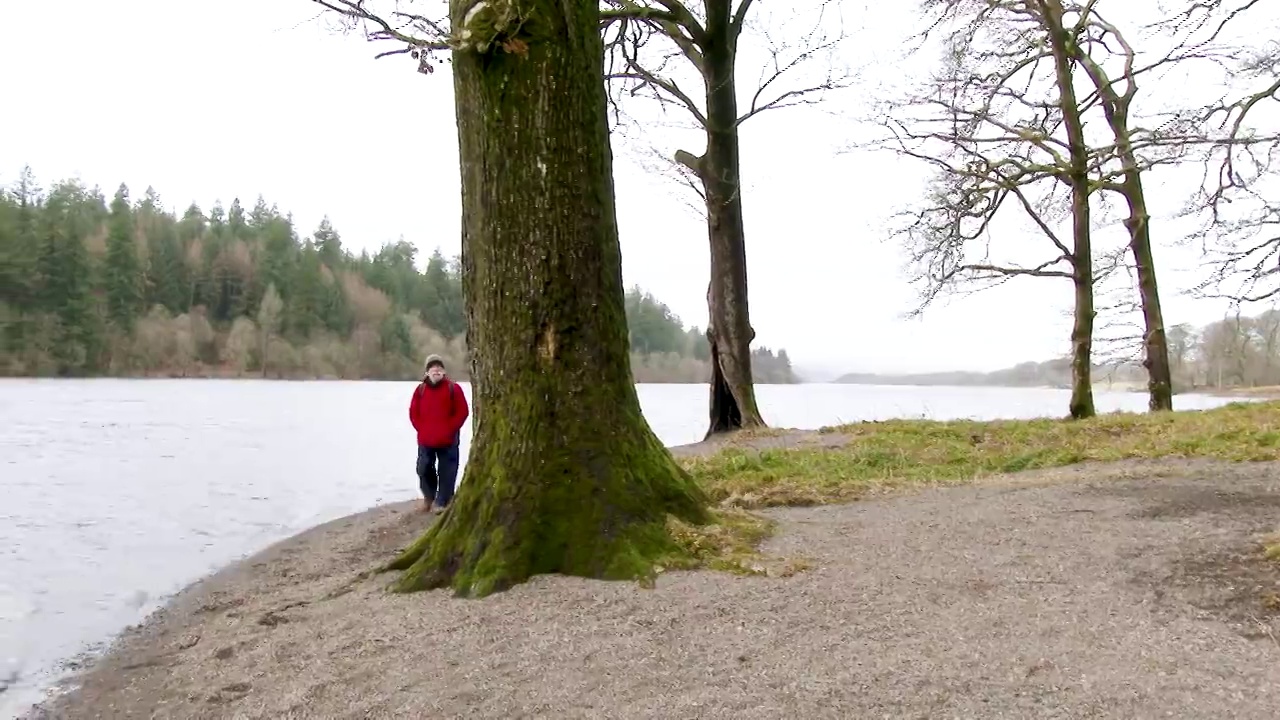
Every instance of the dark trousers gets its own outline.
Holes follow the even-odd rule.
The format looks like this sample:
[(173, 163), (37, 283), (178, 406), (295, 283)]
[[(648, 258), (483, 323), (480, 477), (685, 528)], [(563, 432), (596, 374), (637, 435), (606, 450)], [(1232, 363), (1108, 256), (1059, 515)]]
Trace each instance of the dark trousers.
[(454, 495), (459, 464), (459, 444), (455, 442), (452, 446), (442, 448), (418, 447), (417, 464), (417, 471), (420, 481), (420, 488), (424, 498), (430, 500), (440, 507), (446, 507), (451, 501)]

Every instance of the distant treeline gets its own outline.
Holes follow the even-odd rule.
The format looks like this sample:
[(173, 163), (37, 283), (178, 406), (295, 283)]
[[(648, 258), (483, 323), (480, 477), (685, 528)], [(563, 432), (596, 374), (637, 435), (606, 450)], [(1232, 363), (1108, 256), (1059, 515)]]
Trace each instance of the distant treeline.
[[(929, 373), (905, 374), (848, 373), (840, 377), (834, 382), (848, 384), (938, 386), (996, 386), (1019, 387), (1069, 387), (1071, 377), (1070, 358), (1056, 358), (1041, 362), (1024, 362), (1012, 367), (990, 372), (962, 371), (945, 371)], [(1101, 365), (1095, 365), (1095, 371), (1101, 373), (1107, 369)]]
[[(1280, 385), (1280, 311), (1269, 310), (1255, 316), (1233, 314), (1199, 329), (1185, 323), (1167, 329), (1171, 369), (1175, 390), (1243, 388)], [(852, 373), (841, 376), (835, 382), (852, 384), (1041, 387), (1069, 387), (1071, 378), (1070, 359), (1063, 357), (1041, 362), (1024, 362), (1012, 367), (987, 373), (962, 371), (896, 375)], [(1144, 368), (1136, 360), (1094, 365), (1093, 376), (1097, 384), (1145, 385), (1147, 377)]]
[[(237, 198), (226, 208), (216, 201), (207, 213), (193, 203), (179, 216), (165, 209), (153, 188), (135, 202), (123, 184), (109, 202), (99, 189), (64, 180), (43, 191), (29, 169), (0, 192), (0, 374), (22, 376), (132, 376), (405, 379), (417, 377), (426, 354), (441, 353), (455, 377), (466, 379), (465, 318), (459, 264), (436, 251), (419, 270), (416, 247), (400, 239), (374, 252), (351, 253), (326, 217), (309, 237), (300, 238), (292, 219), (261, 198), (247, 212)], [(659, 301), (635, 287), (628, 293), (626, 306), (636, 379), (641, 382), (705, 382), (710, 377), (709, 347), (701, 330), (687, 327)], [(759, 348), (754, 355), (757, 382), (795, 382), (786, 352)]]

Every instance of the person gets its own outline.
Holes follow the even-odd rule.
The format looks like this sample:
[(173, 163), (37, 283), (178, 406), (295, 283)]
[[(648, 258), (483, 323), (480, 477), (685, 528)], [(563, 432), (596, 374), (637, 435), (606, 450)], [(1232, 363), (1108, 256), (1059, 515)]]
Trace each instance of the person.
[(409, 408), (410, 421), (417, 434), (418, 451), (416, 467), (423, 499), (422, 511), (429, 512), (436, 507), (442, 510), (451, 502), (454, 494), (460, 455), (460, 431), (468, 417), (469, 409), (463, 390), (447, 376), (443, 360), (439, 355), (432, 354), (426, 359), (422, 381), (414, 390)]

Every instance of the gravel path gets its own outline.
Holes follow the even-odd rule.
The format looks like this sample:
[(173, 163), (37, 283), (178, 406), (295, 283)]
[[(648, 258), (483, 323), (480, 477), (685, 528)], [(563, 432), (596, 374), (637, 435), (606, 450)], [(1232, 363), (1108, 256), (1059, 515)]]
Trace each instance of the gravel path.
[(1280, 464), (1229, 465), (1178, 461), (1083, 467), (839, 506), (772, 511), (782, 526), (767, 551), (813, 559), (814, 569), (790, 578), (745, 578), (713, 573), (672, 573), (647, 592), (633, 585), (548, 576), (484, 600), (457, 600), (442, 592), (395, 597), (381, 591), (385, 578), (351, 584), (352, 574), (387, 556), (421, 530), (426, 520), (403, 505), (383, 507), (311, 530), (191, 587), (141, 629), (129, 633), (81, 678), (82, 688), (33, 713), (34, 718), (277, 718), (460, 717), (473, 718), (1197, 718), (1280, 718), (1280, 566), (1259, 560), (1258, 535), (1280, 526)]

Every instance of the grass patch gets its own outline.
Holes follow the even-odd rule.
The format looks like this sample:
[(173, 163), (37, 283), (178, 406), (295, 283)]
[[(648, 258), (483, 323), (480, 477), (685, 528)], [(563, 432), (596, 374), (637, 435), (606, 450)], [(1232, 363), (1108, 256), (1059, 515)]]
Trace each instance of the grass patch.
[[(1280, 563), (1280, 530), (1266, 536), (1262, 540), (1262, 547), (1263, 557), (1267, 560)], [(1280, 592), (1271, 592), (1263, 594), (1263, 606), (1267, 609), (1273, 611), (1280, 611)]]
[(704, 569), (724, 571), (740, 575), (761, 575), (786, 577), (810, 568), (809, 562), (802, 558), (780, 558), (759, 553), (759, 545), (774, 533), (776, 522), (746, 511), (735, 509), (714, 510), (714, 522), (704, 526), (691, 525), (674, 518), (669, 518), (669, 527), (682, 552), (677, 556), (668, 558), (660, 564), (658, 571)]
[(1091, 461), (1160, 458), (1210, 458), (1231, 461), (1280, 461), (1280, 402), (1233, 403), (1213, 410), (1151, 414), (1113, 413), (1082, 421), (1045, 419), (1024, 421), (951, 421), (897, 420), (853, 424), (823, 429), (821, 433), (843, 435), (843, 446), (755, 450), (748, 446), (729, 447), (711, 456), (683, 458), (681, 462), (722, 507), (750, 508), (831, 503), (854, 500), (869, 493), (902, 487), (962, 483), (998, 474), (1066, 466)]
[(1280, 562), (1280, 530), (1263, 539), (1263, 549), (1264, 557), (1270, 560)]
[[(740, 433), (713, 455), (684, 457), (679, 460), (718, 505), (713, 523), (699, 528), (671, 519), (670, 528), (680, 547), (679, 556), (664, 559), (658, 571), (706, 568), (744, 575), (788, 576), (811, 567), (807, 559), (770, 557), (759, 552), (759, 544), (773, 533), (775, 522), (748, 511), (759, 508), (848, 502), (874, 492), (944, 484), (960, 484), (995, 475), (1067, 466), (1080, 463), (1163, 458), (1207, 458), (1231, 461), (1280, 461), (1280, 401), (1276, 402), (1233, 403), (1213, 410), (1152, 414), (1112, 413), (1088, 420), (966, 421), (890, 420), (824, 428), (820, 434), (842, 436), (832, 446), (756, 449), (753, 441), (787, 435), (788, 431), (770, 429)], [(1266, 557), (1280, 562), (1279, 533), (1263, 541)]]

